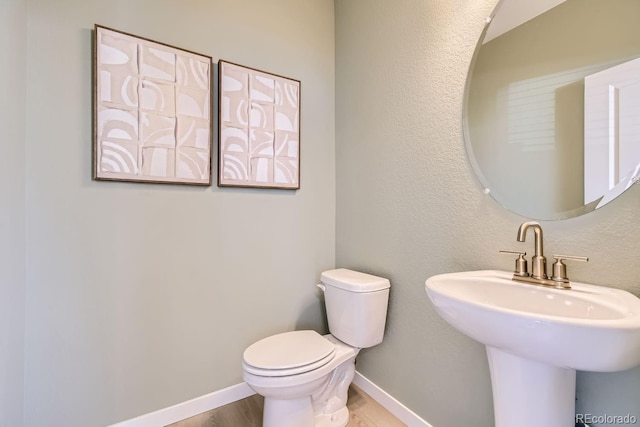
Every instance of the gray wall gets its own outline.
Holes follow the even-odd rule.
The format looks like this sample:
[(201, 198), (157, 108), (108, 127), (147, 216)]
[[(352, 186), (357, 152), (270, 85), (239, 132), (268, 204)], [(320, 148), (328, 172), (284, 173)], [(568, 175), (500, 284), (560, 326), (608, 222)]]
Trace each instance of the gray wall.
[[(240, 353), (255, 339), (285, 329), (325, 326), (314, 285), (320, 271), (338, 264), (390, 277), (393, 284), (386, 341), (361, 353), (358, 369), (437, 427), (492, 426), (490, 383), (483, 348), (452, 329), (434, 313), (424, 291), (424, 279), (440, 272), (511, 266), (496, 250), (516, 248), (515, 229), (524, 219), (504, 210), (482, 192), (463, 151), (460, 117), (465, 76), (481, 26), (495, 3), (356, 0), (336, 2), (336, 53), (334, 49), (334, 4), (328, 0), (301, 2), (297, 0), (136, 1), (29, 0), (6, 0), (2, 3), (0, 49), (16, 61), (0, 61), (3, 154), (1, 162), (0, 329), (0, 427), (22, 425), (23, 324), (26, 317), (25, 372), (25, 426), (101, 426), (173, 404), (240, 382)], [(302, 190), (295, 192), (91, 182), (91, 32), (94, 22), (206, 54), (302, 80)], [(640, 292), (636, 246), (640, 235), (634, 215), (640, 208), (640, 187), (635, 187), (601, 210), (573, 220), (544, 223), (547, 250), (591, 256), (591, 262), (570, 267), (573, 278)], [(640, 369), (618, 374), (579, 374), (578, 409), (595, 413), (637, 413)], [(233, 39), (226, 34), (239, 28), (242, 35)]]
[[(483, 347), (452, 328), (436, 315), (424, 291), (424, 281), (432, 275), (453, 271), (495, 268), (509, 270), (513, 261), (498, 254), (498, 249), (530, 249), (532, 243), (520, 244), (515, 239), (517, 226), (526, 219), (501, 208), (491, 197), (484, 195), (467, 159), (463, 143), (461, 113), (466, 74), (479, 35), (496, 1), (349, 0), (336, 2), (336, 69), (337, 265), (364, 270), (391, 278), (392, 286), (387, 332), (382, 345), (362, 351), (357, 369), (436, 427), (493, 426), (490, 377)], [(633, 187), (613, 203), (584, 217), (544, 224), (546, 251), (590, 256), (591, 262), (569, 266), (572, 279), (625, 289), (640, 295), (640, 265), (637, 250), (640, 233), (636, 218), (640, 205), (640, 186)], [(614, 374), (582, 374), (578, 376), (578, 411), (600, 414), (632, 414), (640, 418), (640, 369)]]
[[(335, 254), (334, 8), (331, 0), (304, 2), (296, 0), (208, 0), (168, 1), (146, 0), (29, 0), (28, 5), (26, 131), (27, 316), (26, 325), (25, 426), (102, 426), (178, 403), (241, 382), (241, 354), (254, 340), (279, 331), (308, 327), (324, 330), (323, 315), (316, 286), (321, 271), (334, 266)], [(92, 28), (96, 23), (214, 57), (302, 80), (302, 138), (301, 191), (209, 188), (91, 181), (92, 112)], [(17, 153), (14, 183), (20, 183), (21, 159)], [(19, 206), (22, 194), (11, 195)]]
[(25, 294), (25, 165), (25, 80), (26, 58), (25, 50), (26, 34), (26, 0), (3, 0), (0, 4), (0, 51), (2, 55), (0, 62), (0, 128), (3, 134), (0, 138), (2, 150), (0, 157), (0, 427), (12, 427), (21, 426), (23, 421), (24, 326)]

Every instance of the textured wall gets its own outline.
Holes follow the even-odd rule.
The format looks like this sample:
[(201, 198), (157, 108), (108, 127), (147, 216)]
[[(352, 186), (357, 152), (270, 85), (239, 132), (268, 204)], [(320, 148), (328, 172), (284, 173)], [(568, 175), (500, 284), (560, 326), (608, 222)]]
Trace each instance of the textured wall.
[(23, 413), (23, 372), (25, 285), (25, 191), (25, 132), (26, 0), (3, 0), (0, 4), (0, 50), (2, 57), (0, 64), (0, 128), (3, 134), (0, 138), (2, 150), (0, 157), (0, 427), (17, 427), (22, 425)]
[[(301, 2), (297, 0), (208, 0), (166, 1), (30, 0), (28, 4), (27, 83), (27, 235), (26, 426), (102, 426), (193, 398), (241, 382), (241, 353), (252, 341), (272, 333), (302, 327), (324, 328), (323, 315), (316, 286), (321, 271), (335, 265), (334, 14), (332, 1)], [(216, 63), (221, 58), (302, 81), (302, 138), (301, 191), (209, 188), (91, 181), (92, 115), (92, 28), (96, 23), (211, 56)]]
[[(357, 369), (436, 427), (493, 426), (490, 380), (484, 347), (460, 334), (437, 316), (424, 291), (424, 280), (435, 274), (454, 271), (494, 268), (509, 270), (513, 261), (498, 254), (498, 249), (531, 249), (532, 242), (521, 244), (515, 240), (517, 226), (525, 220), (498, 205), (491, 197), (483, 195), (467, 159), (462, 139), (461, 112), (466, 73), (478, 38), (496, 1), (349, 0), (336, 2), (336, 73), (337, 265), (359, 269), (391, 278), (392, 286), (387, 333), (381, 346), (362, 351)], [(573, 279), (626, 289), (640, 295), (640, 265), (637, 254), (640, 231), (635, 217), (640, 207), (640, 186), (636, 186), (610, 205), (594, 213), (570, 220), (543, 223), (547, 253), (564, 253), (590, 256), (590, 263), (570, 265), (569, 272)], [(619, 374), (578, 374), (578, 410), (595, 414), (629, 413), (639, 415), (640, 368)]]

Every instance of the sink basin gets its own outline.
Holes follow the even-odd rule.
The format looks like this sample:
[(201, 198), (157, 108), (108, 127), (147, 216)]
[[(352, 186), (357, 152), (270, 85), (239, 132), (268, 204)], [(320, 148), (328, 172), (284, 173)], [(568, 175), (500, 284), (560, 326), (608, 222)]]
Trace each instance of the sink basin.
[(484, 270), (436, 275), (426, 280), (426, 291), (436, 310), (447, 322), (464, 334), (486, 345), (493, 388), (495, 421), (495, 427), (531, 426), (562, 427), (573, 425), (575, 413), (575, 370), (604, 372), (621, 371), (640, 365), (640, 299), (625, 291), (580, 283), (572, 282), (570, 290), (553, 288), (512, 281), (512, 273), (493, 270)]
[(468, 336), (482, 343), (525, 358), (557, 366), (579, 370), (604, 372), (630, 369), (640, 364), (640, 299), (625, 291), (573, 282), (569, 291), (511, 281), (512, 273), (487, 270), (436, 275), (426, 281), (427, 292), (438, 313), (454, 327)]

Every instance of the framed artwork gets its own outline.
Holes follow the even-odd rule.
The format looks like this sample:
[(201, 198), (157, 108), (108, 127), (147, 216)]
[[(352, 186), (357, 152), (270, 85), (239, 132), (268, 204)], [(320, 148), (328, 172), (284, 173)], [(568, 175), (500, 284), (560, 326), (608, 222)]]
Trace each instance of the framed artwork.
[(300, 189), (300, 81), (272, 74), (226, 61), (219, 60), (219, 163), (218, 186), (225, 186), (294, 189)]
[(191, 52), (101, 26), (95, 24), (94, 69), (94, 143), (93, 174), (95, 180), (105, 180), (204, 185), (211, 185), (212, 114), (211, 103), (211, 57)]

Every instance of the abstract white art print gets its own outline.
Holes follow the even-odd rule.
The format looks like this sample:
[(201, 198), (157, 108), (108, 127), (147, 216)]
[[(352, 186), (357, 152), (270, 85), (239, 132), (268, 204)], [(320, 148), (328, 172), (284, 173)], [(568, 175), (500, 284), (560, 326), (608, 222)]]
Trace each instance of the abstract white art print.
[(219, 66), (219, 164), (218, 185), (223, 186), (298, 189), (300, 178), (300, 81), (268, 73), (221, 60)]
[(211, 57), (194, 53), (97, 25), (95, 29), (94, 98), (94, 179), (107, 180), (211, 185), (212, 112), (211, 107)]

